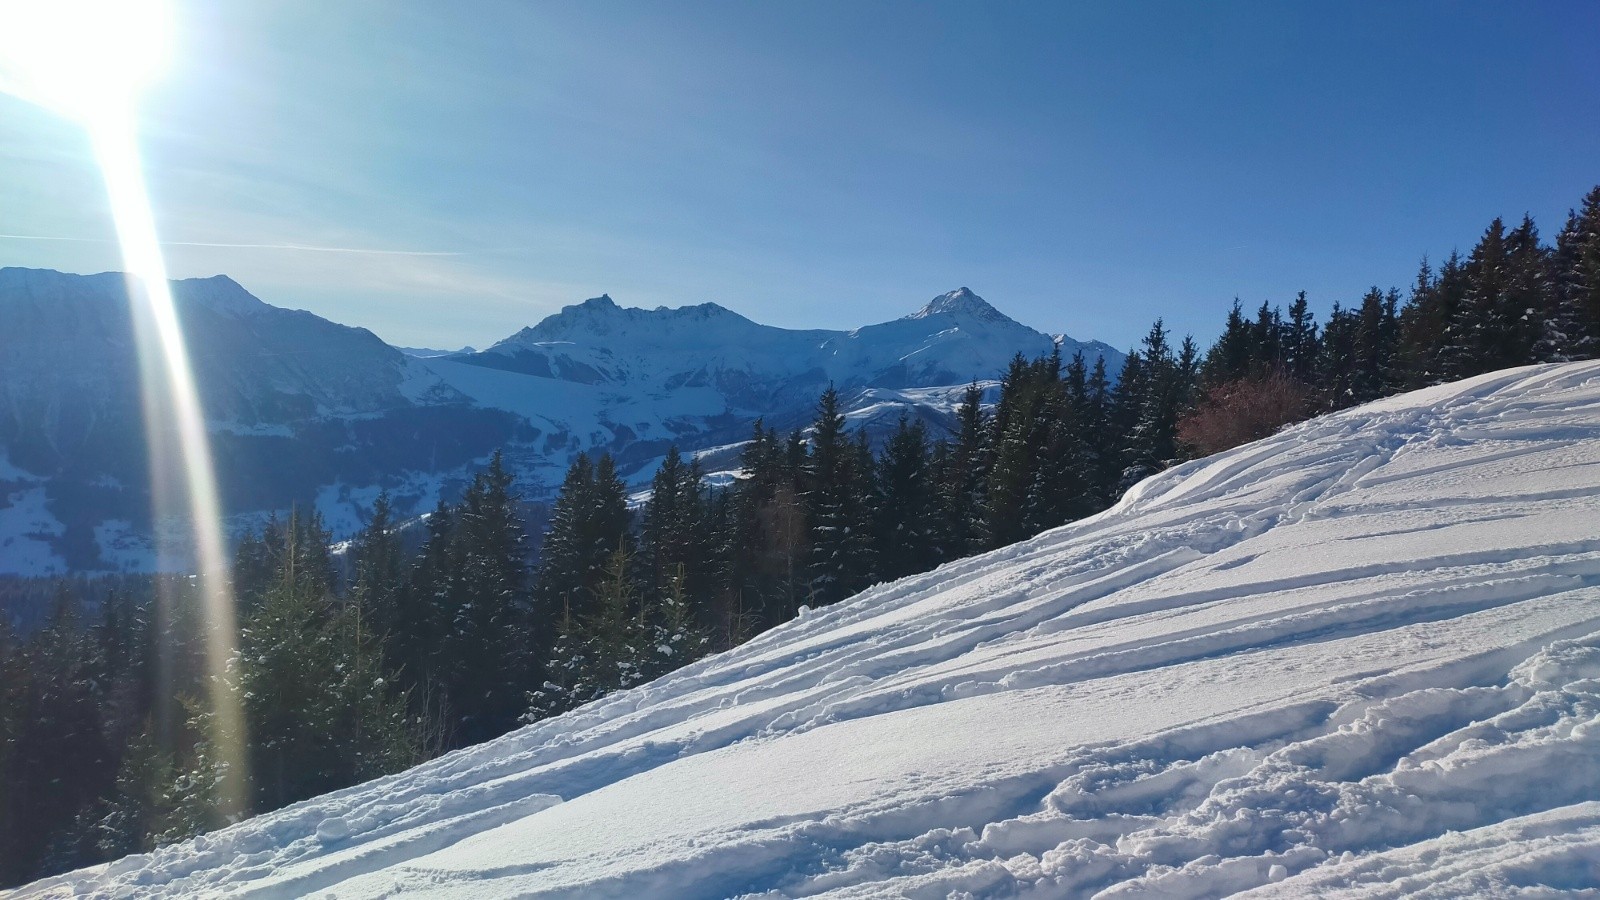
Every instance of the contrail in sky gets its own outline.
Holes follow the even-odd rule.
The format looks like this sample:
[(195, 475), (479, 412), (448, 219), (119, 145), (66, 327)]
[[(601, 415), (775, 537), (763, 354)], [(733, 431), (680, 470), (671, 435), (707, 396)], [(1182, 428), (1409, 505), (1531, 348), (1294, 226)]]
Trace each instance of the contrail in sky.
[[(162, 246), (198, 247), (240, 249), (258, 249), (350, 254), (447, 257), (467, 255), (460, 251), (426, 251), (352, 248), (286, 244), (162, 241)], [(0, 239), (88, 243), (116, 243), (107, 239), (83, 238), (38, 235), (0, 234)]]

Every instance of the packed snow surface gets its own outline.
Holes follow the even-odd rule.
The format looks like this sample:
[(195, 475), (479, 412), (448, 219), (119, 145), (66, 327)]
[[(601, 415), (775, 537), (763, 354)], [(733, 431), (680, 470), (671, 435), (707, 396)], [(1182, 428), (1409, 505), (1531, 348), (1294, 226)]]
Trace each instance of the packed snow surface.
[(771, 896), (1037, 897), (1212, 896), (1565, 896), (1600, 886), (1600, 363), (1519, 369), (1418, 392), (1305, 423), (1266, 440), (1147, 479), (1110, 512), (1013, 546), (865, 592), (644, 687), (382, 780), (292, 806), (192, 842), (35, 884), (22, 896), (659, 897)]

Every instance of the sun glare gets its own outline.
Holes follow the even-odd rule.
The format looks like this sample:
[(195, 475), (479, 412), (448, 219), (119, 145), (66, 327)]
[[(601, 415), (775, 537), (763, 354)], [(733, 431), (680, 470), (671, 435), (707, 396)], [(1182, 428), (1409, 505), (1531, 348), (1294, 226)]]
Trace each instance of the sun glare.
[(237, 700), (223, 686), (237, 634), (215, 473), (205, 421), (169, 282), (144, 177), (135, 124), (139, 93), (165, 68), (172, 48), (172, 9), (160, 0), (0, 0), (0, 90), (79, 122), (88, 130), (105, 184), (125, 268), (140, 366), (155, 516), (191, 522), (191, 563), (199, 576), (208, 665), (212, 674), (212, 739), (223, 763), (220, 803), (229, 814), (242, 807), (244, 731)]
[(0, 0), (0, 89), (83, 122), (127, 115), (141, 90), (166, 68), (172, 50), (173, 18), (170, 5), (159, 0)]

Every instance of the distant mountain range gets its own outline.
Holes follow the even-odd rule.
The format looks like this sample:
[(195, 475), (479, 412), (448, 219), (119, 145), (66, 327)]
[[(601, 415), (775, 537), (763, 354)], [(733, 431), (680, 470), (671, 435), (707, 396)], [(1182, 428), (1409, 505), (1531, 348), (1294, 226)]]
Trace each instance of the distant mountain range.
[[(264, 303), (224, 276), (172, 283), (208, 417), (229, 526), (236, 531), (294, 503), (316, 504), (339, 537), (359, 529), (376, 494), (388, 489), (403, 514), (423, 513), (442, 494), (453, 495), (487, 455), (502, 447), (530, 498), (548, 496), (577, 451), (612, 451), (629, 479), (644, 485), (669, 445), (701, 452), (709, 470), (731, 470), (756, 417), (782, 430), (804, 426), (821, 391), (831, 382), (842, 392), (852, 421), (878, 434), (905, 412), (944, 428), (966, 385), (993, 381), (1016, 352), (1034, 357), (1060, 345), (1064, 356), (1103, 357), (1114, 374), (1124, 356), (1103, 343), (1046, 335), (1009, 319), (966, 288), (941, 295), (910, 316), (849, 331), (793, 330), (761, 325), (716, 304), (648, 310), (620, 307), (606, 295), (576, 304), (482, 351), (400, 350), (367, 331)], [(0, 573), (147, 570), (156, 565), (159, 528), (153, 530), (136, 359), (123, 276), (113, 273), (84, 276), (8, 267), (0, 274), (0, 481)]]
[(431, 358), (477, 352), (470, 345), (456, 350), (444, 350), (428, 348), (404, 347), (396, 345), (396, 349), (409, 356), (421, 358)]

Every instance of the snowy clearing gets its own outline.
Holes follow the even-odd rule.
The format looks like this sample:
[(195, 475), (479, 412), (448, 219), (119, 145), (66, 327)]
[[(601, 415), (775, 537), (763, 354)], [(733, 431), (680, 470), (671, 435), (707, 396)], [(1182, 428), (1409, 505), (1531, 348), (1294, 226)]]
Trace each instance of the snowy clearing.
[(863, 593), (649, 685), (400, 774), (286, 808), (180, 846), (39, 882), (19, 896), (662, 897), (764, 896), (899, 897), (1351, 896), (1554, 896), (1600, 887), (1600, 363), (1518, 369), (1410, 394), (1306, 423), (1264, 441), (1174, 469), (1141, 483), (1113, 510), (1030, 541)]

